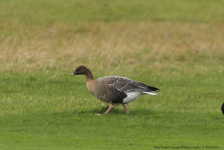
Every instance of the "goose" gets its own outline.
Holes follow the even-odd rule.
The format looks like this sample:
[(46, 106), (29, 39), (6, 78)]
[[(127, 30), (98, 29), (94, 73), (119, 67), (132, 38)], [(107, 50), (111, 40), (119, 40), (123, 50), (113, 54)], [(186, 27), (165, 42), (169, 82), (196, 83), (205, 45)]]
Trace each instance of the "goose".
[(109, 108), (107, 110), (104, 114), (107, 114), (114, 106), (114, 104), (118, 103), (122, 104), (126, 112), (129, 113), (129, 111), (125, 105), (125, 104), (129, 103), (138, 98), (138, 96), (142, 95), (143, 94), (157, 95), (158, 94), (154, 92), (158, 92), (160, 91), (158, 88), (149, 86), (143, 83), (129, 79), (129, 78), (118, 76), (111, 76), (101, 77), (97, 79), (94, 80), (92, 73), (88, 68), (82, 65), (78, 67), (77, 67), (73, 73), (72, 72), (71, 76), (76, 75), (84, 75), (86, 76), (86, 80), (87, 88), (91, 94), (95, 96), (97, 98), (102, 101), (110, 104)]

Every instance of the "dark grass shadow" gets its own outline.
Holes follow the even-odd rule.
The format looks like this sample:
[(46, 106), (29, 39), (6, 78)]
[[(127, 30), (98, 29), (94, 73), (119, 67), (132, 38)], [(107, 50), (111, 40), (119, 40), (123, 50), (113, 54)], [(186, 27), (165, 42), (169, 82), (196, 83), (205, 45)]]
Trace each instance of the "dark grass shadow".
[(107, 114), (104, 114), (105, 112), (108, 108), (108, 106), (104, 106), (100, 107), (86, 110), (75, 110), (71, 111), (55, 112), (49, 113), (49, 115), (56, 116), (67, 117), (75, 115), (92, 115), (101, 114), (105, 116), (110, 115), (123, 115), (136, 116), (153, 115), (163, 114), (163, 112), (161, 112), (150, 110), (142, 109), (132, 110), (131, 109), (129, 113), (126, 113), (124, 109), (120, 109), (115, 107)]
[(130, 110), (129, 114), (128, 112), (127, 114), (124, 109), (122, 109), (114, 107), (108, 114), (104, 114), (104, 113), (108, 108), (108, 106), (101, 106), (103, 107), (94, 108), (86, 110), (87, 109), (81, 110), (66, 111), (56, 112), (47, 113), (35, 114), (46, 118), (50, 117), (51, 118), (68, 118), (83, 117), (96, 116), (97, 113), (102, 114), (102, 116), (122, 116), (135, 117), (139, 117), (159, 119), (163, 119), (167, 120), (168, 118), (172, 120), (176, 120), (177, 118), (181, 118), (186, 120), (191, 121), (198, 117), (202, 120), (201, 121), (205, 120), (203, 118), (198, 116), (204, 116), (204, 118), (211, 120), (223, 120), (224, 117), (222, 113), (212, 112), (214, 113), (208, 112), (192, 112), (188, 111), (184, 112), (176, 111), (172, 110), (168, 111), (159, 110), (139, 109)]
[[(152, 115), (158, 113), (158, 112), (150, 110), (143, 109), (139, 110), (128, 110), (131, 112), (127, 113), (122, 107), (122, 109), (118, 108), (117, 109), (115, 105), (114, 107), (108, 114), (104, 114), (107, 110), (110, 107), (106, 106), (101, 106), (103, 107), (100, 107), (84, 111), (80, 112), (76, 112), (76, 113), (81, 114), (79, 113), (88, 114), (97, 114), (97, 113), (105, 115), (115, 114), (118, 115), (147, 115), (145, 114), (150, 115)], [(75, 113), (75, 111), (73, 112)]]

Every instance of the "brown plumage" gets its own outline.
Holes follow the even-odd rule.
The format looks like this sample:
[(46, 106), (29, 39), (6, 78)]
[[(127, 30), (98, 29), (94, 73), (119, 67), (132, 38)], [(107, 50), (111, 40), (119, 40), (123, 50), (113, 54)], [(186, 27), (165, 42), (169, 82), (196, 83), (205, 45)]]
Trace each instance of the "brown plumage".
[(96, 97), (100, 100), (110, 104), (110, 106), (106, 112), (105, 113), (105, 114), (109, 112), (113, 107), (115, 103), (121, 103), (124, 107), (126, 112), (129, 113), (129, 112), (126, 107), (125, 104), (130, 102), (136, 99), (139, 95), (145, 94), (158, 95), (152, 91), (160, 92), (158, 88), (148, 86), (143, 83), (129, 79), (124, 77), (116, 76), (112, 76), (102, 77), (95, 80), (94, 81), (93, 76), (90, 70), (84, 66), (79, 66), (73, 73), (72, 75), (85, 75), (86, 77), (87, 83), (87, 87), (90, 93)]

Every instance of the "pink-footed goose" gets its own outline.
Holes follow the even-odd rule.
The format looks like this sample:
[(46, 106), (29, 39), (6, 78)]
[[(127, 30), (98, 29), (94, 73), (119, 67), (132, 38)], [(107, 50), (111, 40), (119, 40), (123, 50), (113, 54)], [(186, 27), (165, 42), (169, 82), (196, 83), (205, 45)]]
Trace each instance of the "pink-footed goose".
[(113, 107), (115, 103), (121, 103), (123, 106), (126, 112), (129, 113), (129, 112), (125, 105), (126, 104), (134, 100), (139, 96), (143, 94), (145, 94), (158, 95), (152, 91), (159, 92), (159, 89), (154, 87), (147, 86), (146, 84), (123, 77), (119, 76), (111, 76), (101, 77), (95, 80), (94, 81), (93, 76), (90, 70), (86, 67), (82, 65), (77, 68), (76, 69), (71, 75), (86, 75), (87, 87), (89, 91), (89, 92), (100, 100), (110, 104), (108, 110), (103, 114), (107, 114)]

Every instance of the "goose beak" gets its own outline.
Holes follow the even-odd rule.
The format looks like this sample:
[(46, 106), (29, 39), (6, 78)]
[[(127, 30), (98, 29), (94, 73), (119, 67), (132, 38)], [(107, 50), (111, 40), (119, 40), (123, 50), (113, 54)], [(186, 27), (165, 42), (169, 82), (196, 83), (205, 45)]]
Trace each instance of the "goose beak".
[(76, 74), (75, 70), (71, 75), (72, 76), (76, 75)]

